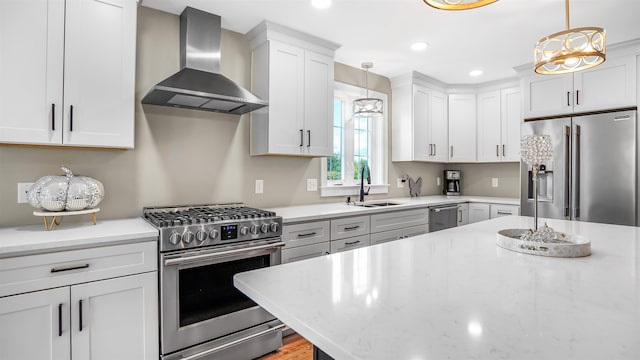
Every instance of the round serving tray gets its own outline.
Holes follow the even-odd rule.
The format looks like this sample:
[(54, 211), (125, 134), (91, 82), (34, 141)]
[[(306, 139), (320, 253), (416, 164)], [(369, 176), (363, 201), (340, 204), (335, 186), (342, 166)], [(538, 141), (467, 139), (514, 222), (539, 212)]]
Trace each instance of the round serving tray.
[(521, 253), (544, 256), (553, 257), (572, 258), (589, 256), (591, 253), (591, 242), (582, 236), (573, 234), (572, 235), (556, 232), (557, 239), (549, 242), (537, 242), (521, 240), (521, 235), (531, 230), (525, 229), (507, 229), (498, 231), (496, 244), (505, 249)]

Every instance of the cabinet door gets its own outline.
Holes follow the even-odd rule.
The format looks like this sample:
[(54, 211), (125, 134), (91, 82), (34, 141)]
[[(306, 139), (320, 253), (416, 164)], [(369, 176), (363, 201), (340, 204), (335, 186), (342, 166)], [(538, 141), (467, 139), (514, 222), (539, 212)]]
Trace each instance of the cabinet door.
[(511, 88), (501, 90), (501, 130), (502, 150), (501, 148), (502, 161), (512, 162), (516, 162), (520, 161), (520, 141), (521, 143), (520, 129), (522, 121), (521, 112), (521, 93), (519, 88)]
[(330, 242), (328, 241), (326, 242), (318, 243), (309, 245), (299, 246), (294, 248), (290, 248), (286, 247), (282, 250), (282, 256), (281, 263), (285, 263), (307, 259), (329, 254), (330, 252)]
[(304, 142), (304, 50), (297, 47), (270, 40), (269, 45), (269, 129), (269, 153), (280, 154), (301, 155)]
[(431, 95), (428, 90), (414, 85), (413, 96), (413, 160), (422, 161), (429, 161), (432, 151), (432, 145), (429, 132), (430, 103)]
[(604, 63), (594, 68), (574, 73), (574, 80), (575, 100), (574, 111), (579, 112), (608, 109), (627, 106), (634, 106), (637, 104), (636, 95), (636, 62), (634, 56), (630, 56), (620, 59), (609, 59)]
[(502, 148), (501, 133), (501, 96), (500, 91), (492, 91), (478, 94), (478, 161), (483, 162), (495, 162), (500, 161)]
[(69, 295), (69, 287), (53, 289), (0, 298), (0, 357), (4, 360), (25, 360), (29, 359), (48, 360), (61, 360), (70, 359)]
[(64, 79), (64, 100), (63, 143), (71, 145), (134, 148), (134, 106), (137, 2), (133, 0), (66, 0), (66, 7)]
[(428, 233), (428, 224), (424, 224), (424, 225), (410, 227), (408, 228), (402, 229), (402, 238), (407, 238), (424, 234)]
[(331, 240), (334, 240), (363, 235), (369, 234), (370, 224), (370, 216), (359, 216), (357, 217), (353, 217), (331, 220), (330, 224), (331, 228)]
[(457, 225), (458, 226), (460, 226), (465, 225), (469, 223), (469, 204), (465, 203), (466, 204), (458, 204)]
[(380, 232), (376, 233), (370, 235), (370, 244), (373, 245), (393, 241), (403, 238), (403, 229), (396, 229), (398, 230), (393, 230)]
[(282, 238), (288, 248), (330, 241), (330, 220), (318, 221), (295, 224), (287, 224), (282, 226)]
[(334, 82), (334, 63), (331, 57), (319, 54), (309, 51), (305, 51), (305, 60), (304, 111), (304, 121), (305, 135), (304, 133), (305, 155), (322, 156), (331, 156), (333, 153), (333, 104)]
[(514, 215), (519, 215), (519, 206), (514, 205), (492, 204), (490, 206), (490, 218), (494, 218), (503, 216)]
[(425, 207), (421, 209), (394, 211), (386, 213), (371, 215), (371, 233), (376, 233), (378, 232), (404, 228), (428, 223), (428, 211)]
[(0, 56), (0, 120), (0, 142), (9, 143), (60, 144), (62, 140), (62, 107), (64, 36), (64, 0), (2, 0), (0, 4)]
[(158, 338), (157, 271), (135, 275), (71, 286), (71, 324), (73, 337), (72, 359), (109, 360), (115, 359), (126, 360), (157, 360), (159, 356)]
[(448, 134), (447, 101), (447, 95), (443, 93), (432, 91), (431, 93), (430, 110), (430, 132), (429, 136), (434, 146), (434, 154), (431, 158), (432, 161), (443, 162), (447, 162), (449, 156), (448, 141)]
[(523, 117), (528, 118), (564, 114), (573, 112), (573, 74), (557, 75), (542, 75), (534, 74), (523, 79), (524, 102)]
[(490, 204), (472, 203), (469, 206), (469, 223), (473, 223), (490, 219)]
[(364, 235), (362, 236), (353, 237), (339, 240), (331, 241), (330, 245), (330, 249), (331, 253), (334, 253), (351, 250), (358, 248), (369, 246), (370, 242), (369, 235)]
[(448, 112), (449, 116), (448, 120), (449, 136), (449, 149), (448, 160), (454, 162), (472, 162), (476, 161), (476, 94), (455, 94), (449, 95)]

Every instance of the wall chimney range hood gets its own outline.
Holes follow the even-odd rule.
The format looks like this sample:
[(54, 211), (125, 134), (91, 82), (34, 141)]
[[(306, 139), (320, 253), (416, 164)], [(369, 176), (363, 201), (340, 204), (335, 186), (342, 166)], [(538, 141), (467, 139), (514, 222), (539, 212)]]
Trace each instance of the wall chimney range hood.
[(220, 16), (201, 11), (187, 6), (180, 16), (180, 60), (181, 70), (154, 86), (145, 96), (142, 100), (142, 104), (149, 104), (234, 114), (243, 114), (267, 106), (268, 102), (261, 99), (231, 80), (220, 74), (220, 50), (221, 20)]

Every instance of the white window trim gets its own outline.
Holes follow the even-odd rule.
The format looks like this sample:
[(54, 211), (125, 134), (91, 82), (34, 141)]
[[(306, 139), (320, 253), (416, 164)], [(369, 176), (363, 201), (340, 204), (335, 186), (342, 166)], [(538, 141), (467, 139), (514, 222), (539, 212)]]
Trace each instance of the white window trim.
[[(365, 189), (370, 187), (369, 194), (387, 194), (389, 189), (388, 178), (388, 106), (388, 96), (380, 92), (369, 90), (369, 96), (379, 98), (383, 100), (383, 114), (380, 125), (381, 139), (372, 139), (372, 151), (376, 152), (375, 156), (380, 158), (381, 165), (371, 169), (372, 173), (378, 175), (373, 178), (382, 179), (382, 183), (365, 184)], [(328, 184), (327, 177), (327, 158), (323, 157), (320, 162), (321, 170), (321, 182), (320, 193), (321, 197), (342, 196), (359, 195), (360, 184), (338, 185), (334, 185)], [(335, 81), (334, 86), (335, 91), (359, 94), (364, 97), (366, 89)]]

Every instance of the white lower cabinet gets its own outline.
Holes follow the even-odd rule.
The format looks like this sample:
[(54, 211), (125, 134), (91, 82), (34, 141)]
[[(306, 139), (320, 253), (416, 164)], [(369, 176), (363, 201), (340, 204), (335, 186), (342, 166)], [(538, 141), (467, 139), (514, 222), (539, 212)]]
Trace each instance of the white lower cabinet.
[(496, 204), (491, 204), (490, 207), (490, 218), (494, 218), (503, 216), (514, 215), (519, 215), (519, 206), (514, 205)]
[(469, 223), (487, 220), (502, 216), (513, 215), (519, 215), (519, 206), (516, 205), (500, 204), (472, 203), (469, 203)]
[(473, 223), (490, 219), (490, 205), (481, 203), (469, 203), (469, 223)]
[(428, 233), (428, 224), (423, 225), (415, 226), (402, 229), (393, 230), (376, 233), (370, 235), (370, 244), (373, 245), (396, 240), (407, 238), (424, 234)]
[(460, 226), (465, 225), (469, 223), (469, 204), (467, 203), (457, 204), (458, 209), (457, 210), (457, 226)]
[(281, 257), (281, 263), (285, 263), (307, 259), (330, 254), (330, 244), (327, 240), (327, 242), (318, 243), (316, 244), (306, 245), (290, 248), (286, 248), (282, 250)]
[(317, 221), (295, 224), (287, 224), (283, 226), (283, 240), (286, 244), (281, 254), (281, 263), (286, 263), (315, 257), (329, 254), (330, 250), (330, 220)]
[(332, 240), (330, 244), (330, 252), (333, 253), (350, 250), (363, 247), (370, 245), (370, 238), (368, 234), (364, 235), (353, 237), (336, 240)]

